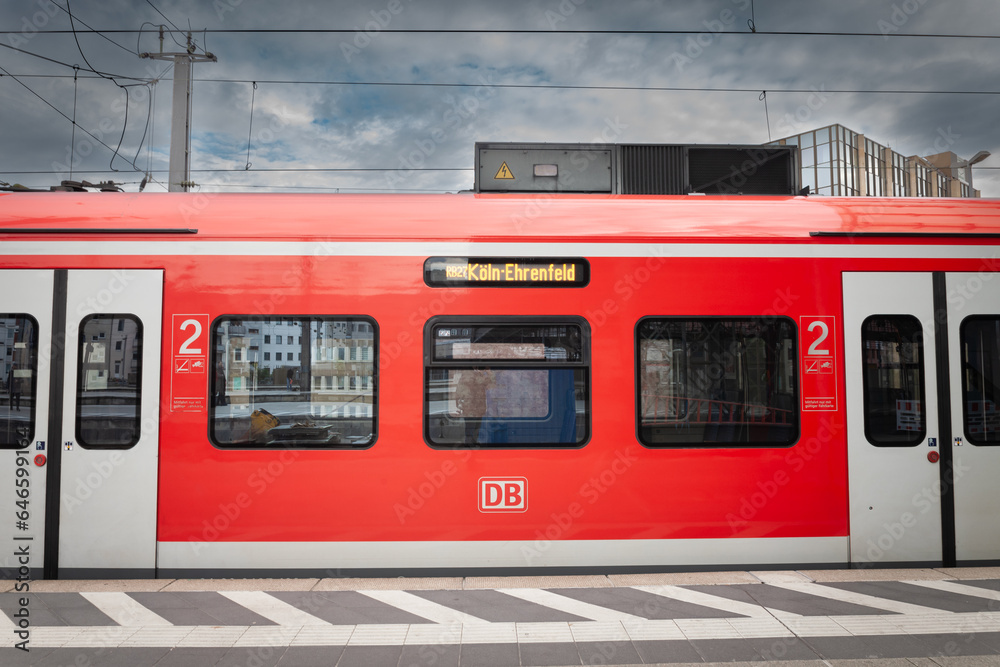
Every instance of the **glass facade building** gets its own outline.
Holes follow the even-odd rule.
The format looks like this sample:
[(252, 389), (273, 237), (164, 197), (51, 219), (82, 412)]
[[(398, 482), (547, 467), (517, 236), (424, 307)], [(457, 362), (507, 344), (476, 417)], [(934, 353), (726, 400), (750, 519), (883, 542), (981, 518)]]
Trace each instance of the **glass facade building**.
[(967, 170), (955, 167), (962, 161), (953, 153), (948, 152), (926, 157), (907, 156), (839, 124), (835, 124), (773, 141), (768, 145), (798, 145), (800, 152), (801, 186), (813, 195), (844, 196), (939, 197), (978, 197), (979, 193), (966, 178)]

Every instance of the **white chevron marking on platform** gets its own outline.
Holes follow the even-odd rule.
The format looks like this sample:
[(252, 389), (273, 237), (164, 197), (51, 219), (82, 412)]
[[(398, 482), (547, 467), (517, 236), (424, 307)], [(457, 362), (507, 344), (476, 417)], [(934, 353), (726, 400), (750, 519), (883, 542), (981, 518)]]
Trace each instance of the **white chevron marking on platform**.
[(16, 629), (17, 627), (15, 623), (10, 618), (7, 613), (0, 612), (0, 630), (5, 634)]
[(405, 591), (389, 590), (359, 590), (358, 593), (392, 606), (396, 608), (421, 617), (437, 623), (488, 623), (488, 621), (426, 599)]
[(635, 589), (661, 596), (696, 605), (715, 609), (753, 618), (771, 618), (772, 614), (765, 608), (755, 604), (732, 600), (689, 589), (671, 585), (653, 585), (649, 586), (634, 586)]
[(642, 621), (647, 620), (642, 617), (581, 601), (542, 589), (522, 588), (502, 589), (502, 593), (530, 602), (585, 618), (595, 621)]
[(947, 580), (908, 580), (901, 583), (910, 584), (951, 593), (1000, 601), (1000, 591), (982, 588)]
[(333, 625), (277, 598), (265, 592), (253, 591), (219, 591), (220, 594), (250, 610), (282, 626)]
[(814, 583), (804, 583), (774, 583), (770, 585), (815, 596), (839, 601), (900, 614), (917, 615), (947, 615), (954, 612), (882, 598)]
[(80, 595), (86, 599), (103, 613), (120, 625), (125, 627), (146, 626), (174, 626), (169, 621), (151, 611), (123, 592), (81, 592)]

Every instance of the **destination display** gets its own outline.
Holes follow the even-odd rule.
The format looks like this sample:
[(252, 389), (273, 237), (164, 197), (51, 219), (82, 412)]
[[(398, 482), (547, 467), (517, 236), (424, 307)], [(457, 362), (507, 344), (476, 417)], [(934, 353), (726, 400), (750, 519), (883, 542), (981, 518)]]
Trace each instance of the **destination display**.
[(424, 266), (424, 277), (426, 284), (432, 287), (583, 287), (589, 282), (589, 264), (584, 258), (519, 258), (485, 257), (481, 258), (433, 257), (426, 260)]

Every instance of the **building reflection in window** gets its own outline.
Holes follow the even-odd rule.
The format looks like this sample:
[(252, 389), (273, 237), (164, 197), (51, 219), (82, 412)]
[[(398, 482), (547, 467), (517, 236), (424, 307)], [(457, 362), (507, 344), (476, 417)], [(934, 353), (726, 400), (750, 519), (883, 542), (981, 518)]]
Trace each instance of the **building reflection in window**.
[(92, 448), (122, 449), (132, 447), (139, 441), (141, 429), (140, 410), (141, 404), (142, 348), (143, 326), (136, 316), (128, 314), (99, 314), (86, 317), (80, 325), (77, 392), (76, 436), (80, 446)]
[(211, 438), (216, 445), (223, 447), (361, 448), (373, 444), (376, 435), (377, 333), (375, 322), (369, 318), (325, 316), (268, 318), (237, 317), (218, 319), (213, 326), (212, 344), (213, 348), (211, 390)]
[(0, 407), (0, 448), (13, 449), (29, 446), (33, 437), (36, 397), (36, 378), (38, 345), (37, 336), (38, 326), (34, 318), (25, 314), (0, 314), (0, 381), (3, 391)]

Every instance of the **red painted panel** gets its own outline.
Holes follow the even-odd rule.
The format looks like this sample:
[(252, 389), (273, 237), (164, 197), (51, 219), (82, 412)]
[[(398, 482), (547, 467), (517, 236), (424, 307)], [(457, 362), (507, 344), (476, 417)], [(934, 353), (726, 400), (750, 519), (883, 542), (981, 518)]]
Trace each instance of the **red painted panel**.
[[(655, 315), (790, 316), (840, 312), (839, 273), (831, 261), (822, 268), (810, 260), (592, 258), (590, 286), (580, 289), (431, 289), (422, 284), (422, 258), (323, 258), (312, 263), (260, 257), (221, 259), (189, 270), (187, 277), (195, 291), (168, 289), (164, 309), (210, 313), (211, 320), (223, 314), (365, 314), (376, 318), (380, 332), (379, 437), (373, 448), (362, 451), (221, 451), (207, 441), (207, 414), (169, 414), (163, 426), (160, 540), (369, 540), (532, 539), (557, 531), (563, 539), (731, 537), (846, 535), (847, 529), (846, 463), (843, 412), (802, 413), (802, 439), (793, 448), (651, 449), (639, 445), (635, 433), (634, 326), (641, 317)], [(557, 450), (452, 451), (431, 449), (422, 439), (423, 326), (430, 316), (447, 313), (459, 315), (572, 314), (588, 318), (592, 336), (592, 440), (581, 449)], [(527, 478), (532, 501), (526, 513), (483, 515), (478, 506), (478, 479), (509, 476)]]

